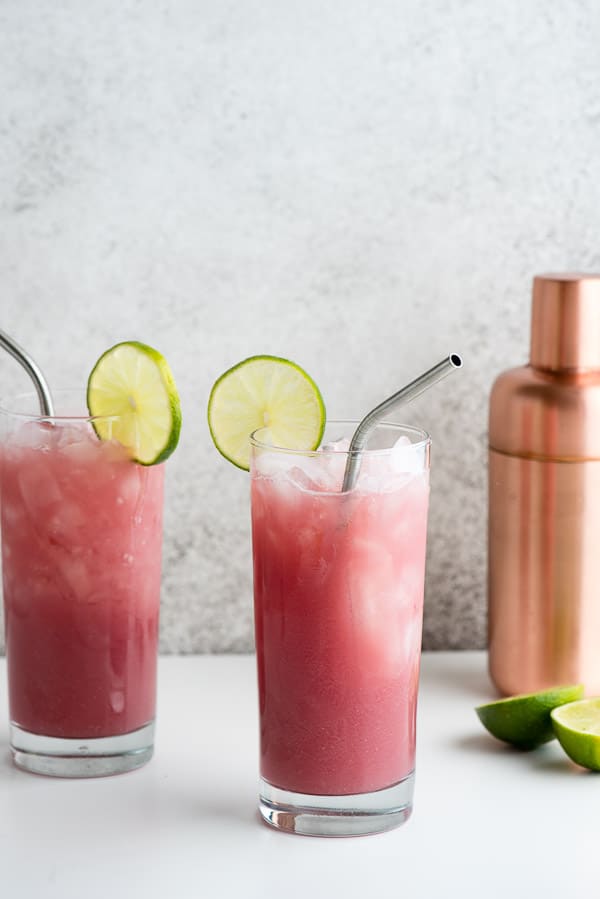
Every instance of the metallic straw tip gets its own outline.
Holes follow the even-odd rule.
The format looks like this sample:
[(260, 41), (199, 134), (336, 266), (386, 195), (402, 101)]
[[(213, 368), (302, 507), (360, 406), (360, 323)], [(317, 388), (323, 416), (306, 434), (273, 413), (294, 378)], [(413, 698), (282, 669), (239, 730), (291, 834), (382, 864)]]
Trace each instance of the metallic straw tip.
[(361, 463), (361, 455), (367, 443), (371, 433), (387, 412), (413, 400), (427, 389), (449, 374), (454, 369), (462, 368), (462, 359), (457, 353), (452, 353), (437, 364), (378, 405), (365, 416), (359, 424), (352, 437), (347, 460), (342, 488), (342, 492), (347, 492), (353, 489), (356, 483)]

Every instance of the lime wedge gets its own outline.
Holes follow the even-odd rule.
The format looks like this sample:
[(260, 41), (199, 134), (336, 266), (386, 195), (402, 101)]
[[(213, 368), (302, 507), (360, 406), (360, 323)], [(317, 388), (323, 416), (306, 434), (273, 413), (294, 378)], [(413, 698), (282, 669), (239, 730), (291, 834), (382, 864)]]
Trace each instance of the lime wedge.
[(143, 465), (152, 465), (164, 461), (177, 447), (181, 426), (181, 415), (179, 397), (171, 371), (165, 359), (158, 351), (147, 345), (136, 341), (127, 341), (115, 345), (101, 356), (89, 376), (87, 388), (87, 402), (90, 415), (97, 418), (91, 422), (99, 438), (104, 440), (115, 439), (130, 450), (135, 461)]
[(552, 711), (551, 716), (554, 731), (562, 747), (570, 758), (579, 765), (594, 771), (600, 771), (600, 697), (571, 702)]
[(492, 735), (501, 740), (523, 749), (531, 749), (554, 738), (554, 732), (550, 715), (551, 711), (557, 707), (581, 698), (583, 694), (583, 687), (579, 685), (559, 686), (535, 693), (517, 695), (479, 706), (475, 710), (482, 723)]
[(265, 441), (285, 448), (301, 450), (314, 450), (319, 446), (325, 425), (325, 409), (322, 397), (315, 383), (303, 369), (289, 360), (269, 355), (261, 355), (247, 358), (221, 375), (212, 388), (208, 404), (208, 422), (211, 435), (217, 449), (228, 461), (245, 470), (249, 470), (250, 434), (260, 428), (266, 428)]

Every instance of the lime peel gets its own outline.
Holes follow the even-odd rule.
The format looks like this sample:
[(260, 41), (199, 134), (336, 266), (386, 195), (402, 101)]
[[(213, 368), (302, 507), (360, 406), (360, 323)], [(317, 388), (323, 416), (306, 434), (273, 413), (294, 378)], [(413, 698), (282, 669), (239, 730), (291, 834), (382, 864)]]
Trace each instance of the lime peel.
[(531, 749), (553, 739), (555, 734), (552, 724), (551, 713), (553, 709), (580, 699), (583, 695), (584, 689), (582, 685), (561, 685), (534, 693), (516, 695), (478, 706), (475, 710), (482, 723), (490, 733), (498, 739), (523, 749)]

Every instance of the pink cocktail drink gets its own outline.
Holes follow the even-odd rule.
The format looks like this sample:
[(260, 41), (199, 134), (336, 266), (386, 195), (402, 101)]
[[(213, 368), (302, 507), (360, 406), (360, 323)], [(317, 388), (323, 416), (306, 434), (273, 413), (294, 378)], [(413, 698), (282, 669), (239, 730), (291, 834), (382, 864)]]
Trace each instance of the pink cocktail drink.
[[(90, 774), (124, 770), (149, 757), (155, 711), (162, 530), (163, 466), (142, 467), (131, 461), (126, 450), (116, 442), (98, 440), (88, 420), (57, 419), (51, 423), (15, 416), (5, 429), (0, 464), (4, 608), (12, 743), (16, 756), (46, 754), (59, 760), (74, 750), (68, 741), (77, 741), (84, 757), (94, 756), (94, 740), (103, 740), (101, 755), (130, 755), (120, 767), (97, 771), (88, 762), (78, 770), (61, 770), (59, 763), (45, 767), (23, 766), (46, 773)], [(47, 738), (44, 750), (32, 750), (32, 736)], [(136, 745), (135, 732), (143, 734), (142, 745)]]
[[(379, 441), (384, 449), (365, 453), (357, 486), (350, 493), (340, 493), (347, 453), (328, 451), (305, 455), (254, 445), (252, 472), (252, 504), (256, 640), (259, 687), (262, 779), (270, 799), (284, 793), (302, 794), (306, 797), (347, 796), (386, 790), (409, 780), (414, 769), (416, 705), (420, 655), (428, 499), (429, 444), (425, 434), (391, 426), (379, 426)], [(390, 445), (402, 434), (403, 438), (394, 450)]]

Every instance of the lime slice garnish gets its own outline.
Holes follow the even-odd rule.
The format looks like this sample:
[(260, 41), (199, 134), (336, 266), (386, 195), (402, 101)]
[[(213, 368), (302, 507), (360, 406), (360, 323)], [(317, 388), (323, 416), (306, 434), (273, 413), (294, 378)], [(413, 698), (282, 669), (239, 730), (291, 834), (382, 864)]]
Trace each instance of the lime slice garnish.
[(212, 438), (219, 452), (232, 463), (245, 470), (249, 470), (250, 434), (260, 428), (265, 428), (264, 441), (284, 448), (309, 451), (318, 448), (325, 426), (325, 409), (322, 397), (315, 383), (303, 369), (289, 360), (269, 355), (249, 357), (226, 371), (214, 384), (208, 401), (208, 423)]
[(550, 712), (557, 707), (581, 698), (583, 694), (583, 688), (580, 684), (554, 687), (535, 693), (517, 695), (479, 706), (475, 710), (482, 723), (492, 735), (501, 740), (523, 749), (530, 749), (555, 738)]
[(583, 767), (596, 771), (600, 771), (600, 698), (596, 697), (573, 702), (554, 710), (551, 715), (554, 731), (563, 749), (572, 760)]
[(164, 461), (177, 447), (181, 426), (181, 415), (179, 397), (171, 371), (165, 359), (158, 351), (147, 345), (136, 341), (127, 341), (115, 345), (100, 357), (88, 379), (87, 392), (88, 409), (92, 417), (99, 416), (92, 423), (97, 434), (103, 440), (115, 439), (130, 450), (135, 461), (143, 465), (152, 465)]

